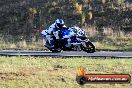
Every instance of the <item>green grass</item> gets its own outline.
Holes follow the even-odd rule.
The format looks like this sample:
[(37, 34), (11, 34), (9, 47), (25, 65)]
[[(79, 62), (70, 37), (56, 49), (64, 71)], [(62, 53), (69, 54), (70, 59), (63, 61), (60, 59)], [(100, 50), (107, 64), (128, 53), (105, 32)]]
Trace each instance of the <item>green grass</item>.
[(95, 40), (95, 45), (97, 50), (110, 50), (123, 51), (132, 51), (132, 38), (130, 37), (116, 37), (109, 36), (102, 38), (100, 41), (98, 40), (99, 41)]
[(36, 57), (19, 57), (21, 56), (15, 57), (6, 57), (2, 56), (4, 57), (0, 57), (0, 88), (130, 88), (132, 84), (132, 83), (128, 84), (87, 84), (83, 86), (81, 86), (78, 84), (77, 84), (75, 80), (77, 72), (77, 67), (81, 65), (87, 69), (87, 73), (103, 73), (101, 74), (110, 73), (126, 73), (132, 75), (132, 58), (117, 58), (113, 59), (109, 58), (65, 58), (61, 59), (63, 58)]

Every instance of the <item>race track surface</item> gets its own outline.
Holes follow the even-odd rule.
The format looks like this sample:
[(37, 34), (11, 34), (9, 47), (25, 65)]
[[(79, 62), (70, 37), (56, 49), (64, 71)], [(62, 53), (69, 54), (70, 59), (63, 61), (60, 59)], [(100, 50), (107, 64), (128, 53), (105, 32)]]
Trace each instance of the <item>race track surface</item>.
[(46, 51), (0, 51), (0, 55), (3, 56), (22, 56), (20, 55), (25, 56), (42, 56), (57, 57), (123, 57), (132, 58), (132, 52), (113, 52), (111, 51), (112, 52), (108, 51), (99, 51), (92, 53), (88, 53), (80, 51), (82, 52), (75, 52), (69, 51), (71, 52), (66, 52), (54, 53)]

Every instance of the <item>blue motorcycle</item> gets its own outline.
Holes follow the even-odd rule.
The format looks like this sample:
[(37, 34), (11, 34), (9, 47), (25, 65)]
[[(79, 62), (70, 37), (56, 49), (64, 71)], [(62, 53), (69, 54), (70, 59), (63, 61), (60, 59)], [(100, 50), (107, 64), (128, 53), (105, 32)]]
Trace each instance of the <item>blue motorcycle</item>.
[[(81, 31), (79, 31), (75, 29), (74, 30), (71, 28), (67, 29), (68, 30), (63, 29), (61, 30), (59, 36), (60, 34), (60, 39), (56, 40), (54, 37), (54, 47), (50, 48), (52, 47), (45, 46), (51, 51), (54, 52), (69, 51), (84, 51), (88, 53), (92, 53), (95, 52), (95, 47), (93, 43), (86, 37), (85, 33), (81, 33)], [(49, 44), (47, 40), (46, 43), (47, 46)], [(70, 42), (69, 46), (68, 44)], [(76, 30), (76, 32), (74, 31)], [(67, 41), (69, 40), (69, 42)]]

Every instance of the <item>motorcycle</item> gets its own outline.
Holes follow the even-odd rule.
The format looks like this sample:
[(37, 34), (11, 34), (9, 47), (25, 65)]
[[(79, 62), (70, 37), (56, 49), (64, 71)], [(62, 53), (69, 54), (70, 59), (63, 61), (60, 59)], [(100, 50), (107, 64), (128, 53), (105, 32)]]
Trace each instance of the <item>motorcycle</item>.
[[(88, 53), (94, 53), (95, 51), (95, 47), (93, 43), (87, 38), (85, 31), (80, 30), (82, 31), (80, 31), (76, 29), (78, 28), (74, 27), (72, 27), (68, 29), (67, 30), (63, 29), (59, 32), (61, 36), (61, 38), (57, 40), (57, 39), (54, 38), (56, 37), (53, 37), (54, 41), (54, 47), (52, 47), (52, 48), (48, 46), (49, 44), (47, 40), (46, 43), (47, 44), (45, 44), (48, 49), (53, 52), (69, 51), (84, 51)], [(68, 39), (70, 43), (70, 44), (69, 46), (65, 46), (68, 44)]]

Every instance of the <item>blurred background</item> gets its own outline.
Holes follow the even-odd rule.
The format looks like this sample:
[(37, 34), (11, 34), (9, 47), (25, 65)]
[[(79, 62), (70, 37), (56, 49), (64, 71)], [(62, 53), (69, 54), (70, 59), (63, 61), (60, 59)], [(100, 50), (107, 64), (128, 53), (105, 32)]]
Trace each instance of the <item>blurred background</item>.
[(70, 27), (75, 25), (85, 29), (89, 38), (95, 45), (98, 51), (99, 50), (119, 50), (132, 51), (132, 0), (0, 0), (0, 49), (3, 50), (47, 50), (43, 45), (44, 40), (42, 38), (39, 31), (41, 29), (45, 29), (53, 23), (56, 19), (61, 17), (65, 22), (66, 26)]

